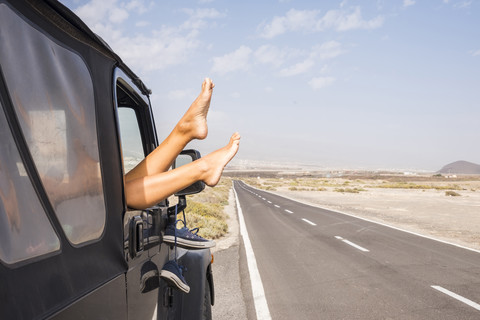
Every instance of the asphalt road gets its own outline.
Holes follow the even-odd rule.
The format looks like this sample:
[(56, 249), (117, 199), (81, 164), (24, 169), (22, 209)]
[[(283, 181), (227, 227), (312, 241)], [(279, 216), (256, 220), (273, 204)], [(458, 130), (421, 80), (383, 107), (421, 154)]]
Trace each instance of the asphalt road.
[[(234, 186), (245, 222), (264, 292), (268, 314), (262, 313), (258, 318), (289, 319), (480, 319), (480, 253), (391, 228), (343, 214), (310, 206), (250, 187), (236, 180)], [(248, 252), (242, 258), (250, 259)], [(260, 301), (255, 294), (253, 300)], [(251, 287), (257, 287), (254, 280)]]

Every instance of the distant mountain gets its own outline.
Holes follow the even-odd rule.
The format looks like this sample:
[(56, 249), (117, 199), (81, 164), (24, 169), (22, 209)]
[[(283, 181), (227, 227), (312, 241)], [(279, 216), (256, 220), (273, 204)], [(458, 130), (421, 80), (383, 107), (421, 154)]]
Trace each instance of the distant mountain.
[(437, 172), (439, 173), (448, 174), (480, 174), (480, 165), (478, 164), (473, 163), (465, 161), (457, 161), (446, 165), (441, 169)]

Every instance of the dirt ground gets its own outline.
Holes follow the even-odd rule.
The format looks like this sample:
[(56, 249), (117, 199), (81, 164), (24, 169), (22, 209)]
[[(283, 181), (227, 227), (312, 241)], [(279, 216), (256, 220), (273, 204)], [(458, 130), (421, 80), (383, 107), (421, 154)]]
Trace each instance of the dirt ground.
[[(470, 179), (460, 179), (453, 181), (413, 177), (408, 179), (322, 179), (253, 179), (257, 187), (262, 186), (275, 193), (313, 205), (347, 213), (439, 239), (480, 251), (480, 178)], [(456, 196), (448, 196), (447, 193), (455, 192)]]

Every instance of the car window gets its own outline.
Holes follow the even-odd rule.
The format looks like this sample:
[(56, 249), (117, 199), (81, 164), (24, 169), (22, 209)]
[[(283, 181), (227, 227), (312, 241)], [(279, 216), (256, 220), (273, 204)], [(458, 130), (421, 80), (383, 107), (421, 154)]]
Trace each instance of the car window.
[(58, 44), (25, 21), (5, 5), (0, 5), (0, 18), (4, 24), (12, 27), (0, 29), (0, 38), (2, 42), (0, 49), (0, 61), (8, 90), (12, 100), (19, 123), (45, 190), (67, 237), (72, 244), (78, 245), (101, 237), (105, 226), (106, 215), (97, 141), (96, 118), (93, 82), (86, 64), (78, 54)]
[(124, 166), (125, 173), (129, 172), (132, 169), (145, 157), (140, 129), (138, 123), (137, 116), (134, 109), (127, 107), (118, 108), (118, 113), (120, 132)]
[(3, 108), (0, 102), (0, 220), (0, 259), (4, 262), (11, 264), (59, 250), (60, 242), (40, 202), (28, 176), (8, 125)]

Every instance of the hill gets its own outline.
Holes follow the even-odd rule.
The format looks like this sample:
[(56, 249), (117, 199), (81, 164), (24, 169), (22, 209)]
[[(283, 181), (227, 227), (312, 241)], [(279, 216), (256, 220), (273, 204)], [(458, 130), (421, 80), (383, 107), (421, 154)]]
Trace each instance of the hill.
[(480, 174), (480, 165), (473, 163), (465, 161), (457, 161), (446, 165), (439, 170), (438, 173), (449, 174)]

